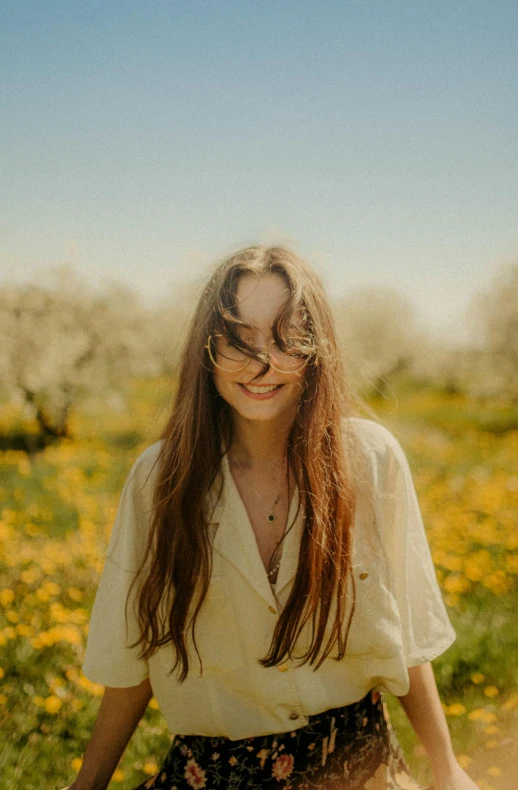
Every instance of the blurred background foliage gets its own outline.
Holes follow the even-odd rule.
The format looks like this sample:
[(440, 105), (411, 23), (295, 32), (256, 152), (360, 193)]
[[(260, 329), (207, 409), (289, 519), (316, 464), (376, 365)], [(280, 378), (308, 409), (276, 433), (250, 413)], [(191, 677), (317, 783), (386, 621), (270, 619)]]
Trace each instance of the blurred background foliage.
[[(0, 448), (37, 451), (53, 440), (69, 435), (69, 419), (72, 407), (87, 396), (120, 397), (126, 377), (148, 377), (173, 376), (201, 281), (181, 282), (175, 291), (153, 308), (144, 305), (138, 294), (125, 285), (111, 281), (102, 292), (95, 291), (71, 268), (63, 265), (48, 273), (48, 282), (0, 285), (0, 398), (23, 416), (37, 420), (37, 430), (30, 435), (10, 425), (9, 433), (0, 435)], [(384, 286), (366, 286), (331, 301), (351, 383), (363, 396), (386, 394), (392, 377), (403, 374), (406, 381), (419, 388), (432, 386), (450, 394), (465, 394), (481, 405), (489, 398), (507, 399), (511, 407), (518, 404), (518, 263), (500, 265), (487, 289), (474, 296), (467, 313), (472, 341), (469, 345), (439, 341), (420, 325), (413, 303), (397, 289)], [(506, 415), (503, 428), (509, 425)]]

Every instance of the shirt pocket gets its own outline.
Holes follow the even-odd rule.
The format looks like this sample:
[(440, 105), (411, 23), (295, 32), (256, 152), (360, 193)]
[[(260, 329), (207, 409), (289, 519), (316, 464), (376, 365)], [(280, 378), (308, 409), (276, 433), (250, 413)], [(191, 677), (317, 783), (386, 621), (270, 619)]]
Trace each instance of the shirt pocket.
[[(228, 589), (228, 582), (224, 575), (213, 574), (205, 600), (196, 618), (195, 633), (196, 645), (199, 655), (199, 659), (189, 630), (186, 638), (189, 657), (189, 675), (191, 671), (197, 676), (200, 672), (200, 659), (202, 663), (203, 676), (222, 674), (236, 669), (244, 664), (244, 657), (237, 623), (231, 598)], [(175, 652), (172, 645), (169, 643), (158, 650), (158, 657), (162, 665), (171, 668), (174, 662)]]
[[(352, 567), (355, 583), (355, 607), (349, 630), (345, 655), (370, 657), (382, 659), (391, 658), (399, 654), (402, 649), (401, 624), (396, 599), (388, 587), (386, 570), (381, 558), (376, 561), (355, 561)], [(350, 600), (352, 601), (352, 583), (349, 587)], [(348, 617), (350, 613), (350, 607), (348, 607)]]

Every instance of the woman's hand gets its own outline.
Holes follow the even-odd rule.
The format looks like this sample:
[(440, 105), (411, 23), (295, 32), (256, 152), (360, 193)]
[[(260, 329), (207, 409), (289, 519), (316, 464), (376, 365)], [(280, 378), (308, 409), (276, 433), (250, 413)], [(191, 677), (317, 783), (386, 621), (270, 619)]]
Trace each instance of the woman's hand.
[(433, 790), (480, 790), (479, 786), (470, 778), (457, 761), (445, 770), (443, 769), (432, 769), (433, 773)]

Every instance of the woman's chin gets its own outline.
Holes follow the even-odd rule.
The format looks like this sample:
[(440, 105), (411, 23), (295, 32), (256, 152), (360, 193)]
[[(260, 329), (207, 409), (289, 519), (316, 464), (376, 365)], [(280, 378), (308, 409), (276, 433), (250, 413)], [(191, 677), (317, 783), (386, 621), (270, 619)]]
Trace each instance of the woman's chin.
[(248, 405), (232, 403), (231, 405), (232, 409), (245, 419), (258, 420), (270, 420), (281, 414), (283, 410), (278, 408), (279, 407), (267, 406), (259, 403)]

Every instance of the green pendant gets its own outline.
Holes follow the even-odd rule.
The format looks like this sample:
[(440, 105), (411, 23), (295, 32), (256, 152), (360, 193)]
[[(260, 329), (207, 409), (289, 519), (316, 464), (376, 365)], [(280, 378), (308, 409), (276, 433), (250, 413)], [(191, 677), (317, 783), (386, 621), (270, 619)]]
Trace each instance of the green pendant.
[(269, 514), (267, 517), (268, 521), (271, 522), (274, 520), (275, 516), (273, 514)]

